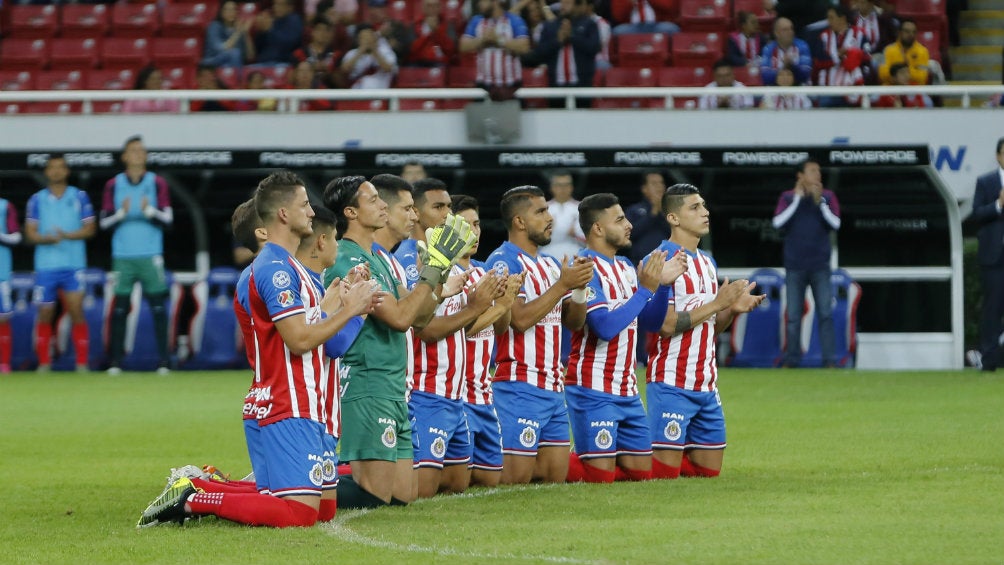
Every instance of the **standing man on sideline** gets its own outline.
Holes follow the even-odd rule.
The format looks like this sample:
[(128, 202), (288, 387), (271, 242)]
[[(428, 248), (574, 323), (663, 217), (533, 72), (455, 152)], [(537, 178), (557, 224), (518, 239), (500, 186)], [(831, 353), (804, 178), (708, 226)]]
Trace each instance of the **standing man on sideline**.
[(124, 348), (126, 320), (130, 307), (130, 296), (135, 280), (140, 282), (151, 309), (160, 361), (157, 372), (163, 375), (169, 373), (167, 300), (168, 296), (163, 257), (163, 231), (173, 224), (173, 214), (167, 182), (161, 177), (147, 170), (147, 151), (140, 136), (133, 136), (126, 140), (121, 158), (126, 170), (107, 182), (104, 191), (99, 225), (104, 230), (115, 230), (112, 239), (112, 266), (118, 277), (116, 285), (109, 340), (109, 374), (119, 374)]
[(554, 220), (554, 225), (551, 243), (541, 247), (540, 252), (556, 258), (576, 256), (585, 243), (585, 237), (579, 224), (579, 201), (573, 198), (574, 182), (572, 174), (566, 170), (560, 170), (551, 173), (549, 189), (552, 197), (547, 203), (548, 210)]
[(574, 331), (582, 327), (586, 316), (586, 286), (592, 277), (592, 262), (583, 257), (557, 259), (540, 253), (539, 248), (551, 242), (553, 219), (549, 213), (543, 191), (534, 186), (520, 186), (511, 189), (503, 195), (500, 205), (502, 220), (508, 229), (508, 240), (490, 254), (486, 264), (498, 274), (525, 274), (523, 287), (512, 306), (510, 328), (498, 337), (497, 366), (493, 385), (498, 415), (502, 426), (504, 463), (501, 479), (502, 484), (527, 483), (534, 479), (550, 482), (563, 482), (567, 476), (570, 444), (568, 414), (564, 399), (563, 370), (560, 361), (562, 326)]
[(811, 287), (817, 313), (823, 366), (836, 367), (835, 338), (832, 315), (833, 301), (830, 264), (831, 256), (830, 232), (838, 230), (841, 224), (839, 204), (834, 193), (823, 188), (819, 163), (811, 158), (796, 166), (796, 184), (794, 189), (782, 192), (772, 222), (783, 236), (783, 260), (787, 303), (786, 344), (783, 360), (784, 367), (797, 367), (801, 361), (801, 327), (806, 286)]
[(89, 331), (83, 312), (83, 287), (77, 275), (87, 266), (85, 240), (91, 238), (96, 232), (95, 216), (91, 202), (86, 192), (68, 184), (70, 170), (63, 154), (51, 154), (43, 171), (49, 185), (30, 197), (27, 205), (24, 236), (28, 243), (35, 245), (34, 262), (36, 277), (34, 301), (39, 305), (37, 323), (35, 329), (38, 370), (42, 373), (51, 369), (51, 349), (52, 327), (58, 290), (62, 288), (64, 306), (72, 321), (72, 338), (78, 371), (88, 371)]
[(631, 227), (615, 195), (608, 192), (587, 196), (579, 206), (581, 228), (587, 235), (587, 248), (579, 253), (593, 262), (593, 276), (587, 288), (587, 321), (582, 329), (573, 333), (571, 354), (565, 379), (566, 394), (575, 447), (569, 466), (569, 481), (582, 480), (595, 483), (611, 483), (619, 475), (627, 480), (647, 480), (651, 474), (651, 438), (646, 414), (639, 395), (635, 372), (635, 353), (638, 327), (637, 318), (659, 288), (664, 288), (661, 298), (665, 303), (668, 286), (687, 269), (685, 255), (679, 252), (668, 263), (664, 252), (654, 253), (644, 267), (637, 270), (626, 258), (617, 256), (617, 251), (630, 245)]
[(21, 242), (22, 237), (15, 207), (7, 200), (0, 196), (0, 374), (6, 374), (11, 372), (12, 341), (9, 320), (13, 307), (11, 293), (10, 280), (12, 269), (12, 257), (11, 248)]
[(661, 200), (666, 187), (663, 174), (655, 169), (642, 172), (640, 190), (643, 198), (639, 202), (628, 207), (625, 212), (626, 218), (632, 225), (632, 233), (630, 253), (630, 260), (637, 266), (645, 256), (659, 246), (661, 242), (670, 236), (670, 228), (661, 209)]
[(699, 240), (710, 232), (709, 212), (696, 186), (677, 183), (666, 190), (661, 204), (673, 234), (643, 264), (662, 252), (669, 256), (684, 253), (688, 264), (685, 272), (667, 293), (658, 292), (638, 318), (643, 330), (658, 332), (658, 338), (653, 345), (647, 367), (647, 405), (653, 450), (652, 477), (656, 479), (683, 476), (715, 477), (720, 473), (726, 441), (725, 421), (717, 385), (716, 341), (718, 334), (727, 329), (736, 314), (753, 310), (765, 298), (749, 294), (754, 285), (745, 280), (727, 281), (719, 288), (716, 263), (710, 255), (698, 248)]
[(997, 168), (979, 177), (976, 184), (971, 217), (978, 225), (978, 256), (981, 272), (983, 303), (980, 322), (980, 350), (967, 352), (967, 356), (972, 364), (986, 371), (995, 371), (1002, 361), (1001, 356), (1000, 338), (1004, 313), (1004, 214), (1004, 136), (997, 141), (996, 150)]

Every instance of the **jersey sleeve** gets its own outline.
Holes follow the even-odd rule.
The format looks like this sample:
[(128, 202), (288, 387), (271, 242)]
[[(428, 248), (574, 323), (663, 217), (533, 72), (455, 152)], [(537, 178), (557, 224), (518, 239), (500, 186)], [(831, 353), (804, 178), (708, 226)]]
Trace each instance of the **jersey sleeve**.
[(87, 193), (80, 189), (77, 194), (79, 205), (80, 203), (80, 217), (81, 221), (94, 220), (95, 214), (92, 203)]
[(464, 31), (464, 36), (477, 37), (477, 29), (483, 17), (477, 14), (476, 16), (472, 17)]
[(515, 14), (510, 14), (510, 24), (512, 28), (513, 36), (516, 39), (525, 38), (529, 37), (528, 27), (523, 19), (519, 16)]
[(26, 206), (25, 221), (26, 223), (31, 222), (37, 222), (39, 219), (38, 203), (39, 199), (39, 194), (37, 193), (31, 196), (28, 201)]
[(285, 262), (261, 261), (258, 265), (254, 265), (252, 271), (257, 293), (266, 306), (271, 320), (275, 322), (293, 315), (305, 313), (305, 308), (298, 290), (301, 284), (300, 278), (296, 271)]
[(7, 234), (16, 234), (20, 232), (20, 227), (17, 212), (13, 204), (8, 203), (7, 208), (8, 212), (6, 220), (7, 226)]
[(592, 278), (586, 287), (586, 291), (587, 303), (586, 301), (587, 314), (597, 309), (604, 309), (608, 308), (608, 299), (602, 286), (598, 272), (594, 269)]
[[(486, 262), (486, 269), (492, 269), (498, 276), (519, 274), (525, 270), (517, 257), (506, 253), (497, 251), (490, 256)], [(524, 285), (520, 290), (517, 296), (521, 298), (526, 298), (525, 286), (526, 282), (524, 280)]]

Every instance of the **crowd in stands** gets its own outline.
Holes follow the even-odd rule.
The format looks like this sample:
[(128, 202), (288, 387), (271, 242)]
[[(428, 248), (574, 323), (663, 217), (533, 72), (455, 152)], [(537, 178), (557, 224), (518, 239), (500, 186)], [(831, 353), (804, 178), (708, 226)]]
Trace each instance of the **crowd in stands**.
[[(811, 85), (933, 85), (945, 81), (948, 21), (942, 2), (904, 2), (903, 10), (884, 0), (560, 0), (551, 4), (541, 0), (266, 0), (262, 3), (164, 0), (160, 3), (72, 4), (12, 3), (3, 6), (0, 21), (0, 90), (101, 89), (337, 89), (483, 87), (496, 100), (510, 99), (520, 86), (708, 86), (798, 85), (807, 87), (805, 95), (757, 97), (736, 95), (675, 100), (678, 107), (787, 109), (862, 105), (864, 96), (812, 96)], [(193, 111), (268, 111), (277, 109), (276, 99), (239, 101), (194, 101)], [(95, 105), (95, 111), (177, 112), (180, 104), (165, 94), (165, 99)], [(300, 104), (300, 111), (386, 108), (383, 102), (323, 100), (323, 96)], [(660, 99), (601, 98), (582, 102), (600, 108), (663, 107)], [(869, 97), (873, 106), (930, 106), (933, 102), (926, 96)], [(402, 109), (462, 108), (465, 101), (418, 100)], [(11, 113), (52, 109), (52, 103), (6, 104), (0, 111)], [(545, 101), (523, 101), (528, 106), (547, 106)], [(64, 104), (56, 110), (77, 110)]]

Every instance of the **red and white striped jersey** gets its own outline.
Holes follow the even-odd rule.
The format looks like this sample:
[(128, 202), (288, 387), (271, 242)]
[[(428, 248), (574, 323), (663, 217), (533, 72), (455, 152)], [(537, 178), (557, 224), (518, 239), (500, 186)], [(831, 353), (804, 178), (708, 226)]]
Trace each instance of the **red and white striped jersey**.
[(630, 18), (630, 23), (651, 23), (657, 21), (657, 16), (651, 5), (645, 0), (638, 0), (634, 5), (631, 11)]
[[(415, 335), (413, 343), (414, 364), (411, 389), (454, 400), (460, 399), (463, 393), (465, 374), (466, 342), (465, 330), (461, 329), (434, 343), (427, 343)], [(445, 299), (437, 307), (434, 317), (443, 317), (457, 314), (467, 303), (466, 291)], [(465, 271), (455, 264), (450, 275), (461, 274)]]
[[(519, 58), (499, 47), (489, 47), (477, 52), (477, 83), (492, 86), (510, 86), (522, 81), (522, 68)], [(498, 18), (486, 18), (480, 14), (472, 17), (465, 30), (464, 36), (475, 38), (482, 37), (488, 28), (494, 28), (495, 36), (502, 42), (523, 37), (529, 38), (528, 29), (523, 19), (517, 15), (508, 12)]]
[[(716, 315), (712, 316), (696, 327), (681, 334), (666, 338), (656, 336), (649, 345), (648, 357), (649, 361), (646, 372), (647, 382), (660, 382), (686, 390), (707, 392), (716, 390), (717, 368), (716, 364), (715, 329)], [(696, 255), (687, 250), (688, 271), (675, 282), (669, 307), (679, 312), (690, 311), (714, 300), (718, 291), (717, 272), (715, 263), (709, 255), (699, 249)], [(671, 256), (682, 247), (666, 240), (657, 250), (665, 250)]]
[(756, 34), (751, 37), (737, 31), (730, 34), (729, 38), (743, 55), (747, 61), (751, 61), (759, 64), (762, 51), (764, 46), (760, 34)]
[[(374, 243), (372, 248), (373, 252), (382, 257), (389, 265), (392, 273), (400, 286), (408, 288), (408, 281), (406, 269), (394, 255), (390, 253), (384, 248), (380, 244)], [(409, 328), (405, 333), (406, 351), (406, 366), (407, 372), (406, 376), (407, 390), (409, 397), (414, 377), (415, 364), (414, 345), (416, 340), (413, 328)]]
[[(572, 344), (565, 381), (565, 385), (575, 385), (620, 396), (636, 396), (638, 392), (635, 370), (635, 364), (638, 323), (636, 317), (627, 327), (609, 341), (602, 339), (587, 325), (572, 334)], [(587, 314), (598, 309), (613, 310), (622, 306), (638, 291), (638, 278), (634, 267), (626, 258), (616, 257), (612, 260), (587, 249), (580, 254), (591, 257), (594, 265), (594, 277), (587, 287)]]
[(322, 344), (300, 355), (291, 352), (275, 327), (276, 322), (292, 316), (302, 315), (304, 324), (314, 324), (321, 320), (321, 294), (307, 270), (286, 250), (274, 243), (267, 243), (253, 263), (249, 284), (249, 302), (256, 362), (254, 368), (256, 385), (254, 415), (261, 426), (287, 418), (307, 418), (327, 425), (327, 409), (325, 391), (329, 386), (333, 364), (325, 355)]
[[(468, 403), (480, 405), (493, 404), (493, 394), (491, 386), (490, 362), (495, 343), (495, 334), (493, 325), (489, 324), (486, 328), (473, 335), (466, 335), (465, 383), (465, 399)], [(486, 273), (484, 266), (480, 262), (472, 261), (467, 287), (473, 287)]]
[(797, 109), (811, 109), (813, 106), (811, 101), (807, 95), (789, 94), (787, 95), (768, 95), (764, 96), (761, 106), (768, 109), (780, 110)]
[[(561, 322), (562, 301), (568, 297), (567, 293), (545, 316), (525, 332), (518, 332), (510, 326), (504, 334), (498, 336), (497, 365), (494, 380), (525, 382), (544, 390), (560, 392), (564, 390), (560, 357), (562, 333)], [(507, 268), (510, 275), (526, 272), (523, 286), (518, 296), (528, 302), (537, 299), (558, 281), (560, 274), (560, 265), (557, 259), (546, 255), (531, 256), (513, 243), (506, 241), (488, 257), (486, 264), (500, 274)]]
[(557, 67), (555, 70), (555, 82), (556, 86), (577, 85), (579, 80), (574, 54), (573, 48), (571, 44), (567, 44), (560, 48), (557, 59)]

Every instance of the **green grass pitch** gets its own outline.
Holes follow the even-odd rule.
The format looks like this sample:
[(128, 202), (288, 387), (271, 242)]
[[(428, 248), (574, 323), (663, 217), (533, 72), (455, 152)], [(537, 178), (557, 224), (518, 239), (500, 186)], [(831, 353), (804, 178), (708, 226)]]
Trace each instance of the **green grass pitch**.
[(719, 378), (730, 440), (722, 477), (614, 485), (555, 485), (483, 490), (367, 512), (340, 512), (334, 523), (303, 529), (248, 528), (213, 519), (138, 531), (133, 527), (145, 505), (160, 492), (170, 466), (210, 463), (239, 477), (249, 470), (238, 411), (250, 377), (246, 372), (175, 373), (167, 377), (129, 373), (114, 378), (101, 373), (18, 373), (0, 377), (0, 397), (5, 403), (0, 431), (0, 522), (0, 563), (185, 563), (234, 564), (331, 563), (864, 563), (887, 564), (1004, 563), (1004, 373), (954, 372), (775, 371), (723, 369)]

